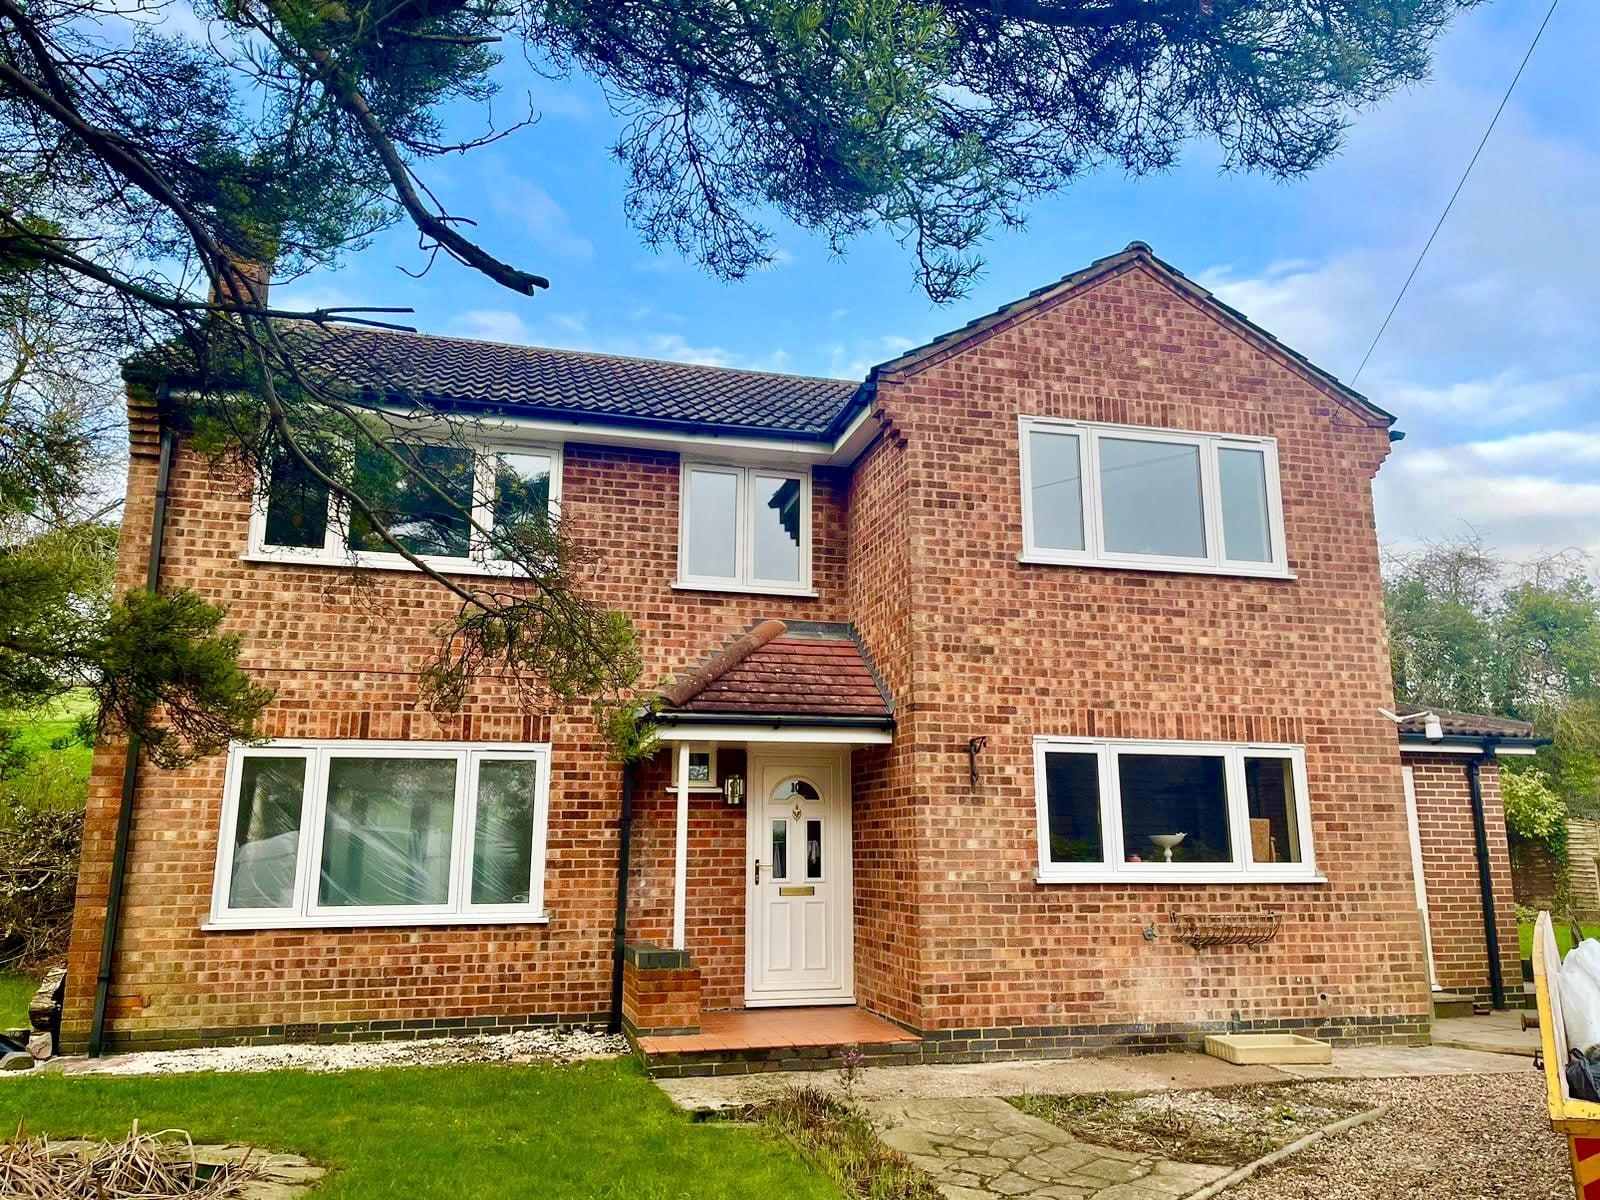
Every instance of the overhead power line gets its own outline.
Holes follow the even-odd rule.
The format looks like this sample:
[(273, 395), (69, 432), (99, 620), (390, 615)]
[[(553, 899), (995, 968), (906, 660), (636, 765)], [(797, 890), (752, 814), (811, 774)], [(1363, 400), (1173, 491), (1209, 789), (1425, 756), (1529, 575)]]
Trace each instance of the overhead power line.
[(1373, 339), (1351, 380), (1352, 387), (1359, 378), (1386, 330), (1480, 156), (1557, 7), (1559, 0), (1552, 0), (1550, 7), (1538, 28), (1471, 158), (1445, 207), (1400, 289), (1383, 322)]

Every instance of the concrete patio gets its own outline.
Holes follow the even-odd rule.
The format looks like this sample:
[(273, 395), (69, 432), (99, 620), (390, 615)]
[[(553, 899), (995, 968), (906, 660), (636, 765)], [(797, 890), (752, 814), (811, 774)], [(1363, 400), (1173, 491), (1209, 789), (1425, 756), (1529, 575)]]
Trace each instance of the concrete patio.
[[(1160, 1092), (1319, 1079), (1367, 1079), (1512, 1073), (1532, 1070), (1532, 1063), (1513, 1052), (1500, 1053), (1435, 1045), (1426, 1047), (1373, 1047), (1336, 1049), (1330, 1066), (1236, 1066), (1199, 1053), (1169, 1053), (1121, 1057), (1091, 1057), (994, 1063), (888, 1066), (858, 1071), (852, 1093), (861, 1101), (1020, 1096), (1032, 1093)], [(750, 1075), (658, 1080), (659, 1084), (680, 1108), (701, 1113), (775, 1099), (799, 1084), (838, 1090), (844, 1081), (840, 1071), (815, 1071), (803, 1073), (771, 1072)]]

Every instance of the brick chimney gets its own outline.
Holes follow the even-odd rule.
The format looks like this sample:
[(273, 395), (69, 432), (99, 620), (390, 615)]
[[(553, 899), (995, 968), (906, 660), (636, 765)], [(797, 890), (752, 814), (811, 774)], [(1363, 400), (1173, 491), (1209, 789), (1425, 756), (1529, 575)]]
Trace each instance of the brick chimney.
[(228, 255), (230, 263), (241, 279), (237, 282), (224, 277), (211, 289), (210, 303), (247, 303), (262, 307), (267, 306), (270, 282), (271, 264), (242, 254), (235, 255), (230, 249)]

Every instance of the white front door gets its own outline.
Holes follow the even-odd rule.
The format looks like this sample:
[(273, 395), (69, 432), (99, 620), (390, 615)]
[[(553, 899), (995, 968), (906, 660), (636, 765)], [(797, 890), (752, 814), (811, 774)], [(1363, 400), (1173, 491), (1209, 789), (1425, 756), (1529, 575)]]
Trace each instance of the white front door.
[(791, 749), (763, 751), (752, 746), (749, 763), (748, 814), (747, 1005), (853, 1003), (850, 803), (848, 793), (848, 750), (799, 753)]

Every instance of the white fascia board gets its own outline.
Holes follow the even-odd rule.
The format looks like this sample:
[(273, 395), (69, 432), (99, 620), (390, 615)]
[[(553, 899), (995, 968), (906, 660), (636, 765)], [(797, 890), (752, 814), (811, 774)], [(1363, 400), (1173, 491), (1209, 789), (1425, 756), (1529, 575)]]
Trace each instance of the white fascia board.
[[(1470, 744), (1415, 742), (1402, 740), (1399, 744), (1402, 754), (1433, 755), (1439, 754), (1481, 756), (1490, 750), (1487, 746)], [(1495, 757), (1532, 756), (1537, 755), (1537, 748), (1529, 746), (1511, 746), (1500, 744), (1492, 748)]]
[(807, 465), (849, 465), (876, 435), (878, 421), (865, 408), (833, 442), (761, 437), (743, 434), (699, 433), (644, 429), (599, 422), (566, 421), (498, 414), (480, 419), (479, 426), (486, 435), (547, 442), (553, 441), (626, 446), (670, 452), (753, 459), (778, 464)]
[(868, 745), (892, 744), (892, 731), (882, 729), (830, 726), (805, 726), (801, 725), (767, 726), (734, 724), (722, 725), (663, 726), (656, 731), (657, 738), (664, 742), (707, 742), (730, 743)]

